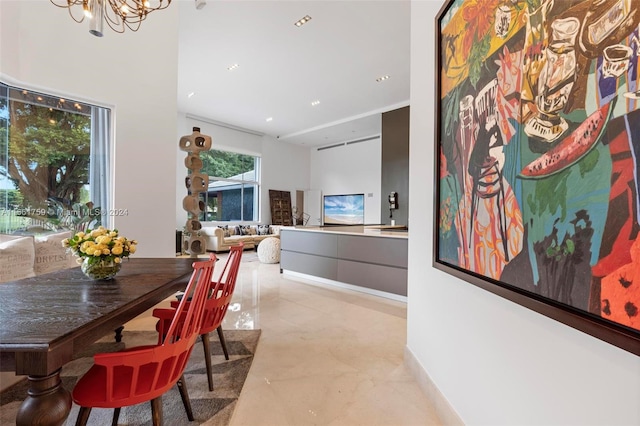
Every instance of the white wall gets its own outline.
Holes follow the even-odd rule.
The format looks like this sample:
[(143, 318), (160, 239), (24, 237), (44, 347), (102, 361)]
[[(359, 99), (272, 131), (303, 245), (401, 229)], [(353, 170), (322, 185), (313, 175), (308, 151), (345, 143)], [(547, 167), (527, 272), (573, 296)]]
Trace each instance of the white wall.
[[(175, 255), (173, 230), (175, 219), (174, 197), (176, 181), (175, 148), (176, 144), (178, 7), (152, 13), (137, 32), (115, 33), (106, 28), (104, 37), (98, 38), (88, 34), (88, 23), (76, 24), (64, 9), (57, 8), (47, 0), (19, 1), (2, 0), (2, 7), (2, 73), (32, 88), (112, 107), (115, 119), (115, 149), (114, 208), (128, 209), (128, 216), (114, 217), (114, 224), (122, 234), (139, 241), (137, 257), (169, 257)], [(14, 48), (3, 50), (8, 41), (17, 44)]]
[(268, 191), (269, 189), (285, 191), (290, 191), (292, 199), (292, 206), (296, 204), (296, 190), (305, 190), (310, 189), (310, 149), (307, 147), (295, 145), (280, 141), (272, 137), (263, 136), (262, 179), (262, 223), (271, 223), (271, 218)]
[(5, 1), (0, 3), (0, 69), (4, 75), (18, 75), (19, 65), (17, 59), (19, 55), (20, 40), (15, 37), (19, 30), (19, 21), (13, 18), (19, 13), (19, 5), (17, 1)]
[[(309, 148), (282, 142), (268, 136), (261, 136), (196, 119), (184, 117), (184, 114), (178, 114), (179, 136), (191, 134), (193, 127), (200, 127), (201, 133), (211, 136), (213, 148), (252, 155), (261, 156), (261, 162), (260, 223), (271, 223), (269, 199), (268, 193), (269, 189), (290, 191), (294, 202), (296, 190), (304, 190), (309, 188)], [(182, 208), (182, 200), (186, 194), (184, 180), (187, 170), (183, 163), (186, 153), (179, 150), (176, 143), (177, 154), (176, 199), (176, 228), (181, 230), (187, 220), (187, 214)]]
[(365, 224), (376, 224), (381, 223), (380, 211), (381, 199), (381, 138), (379, 137), (368, 141), (318, 151), (315, 147), (311, 151), (311, 168), (310, 179), (311, 189), (321, 190), (323, 195), (365, 193)]
[(407, 348), (466, 424), (634, 425), (640, 424), (640, 358), (432, 268), (433, 213), (434, 69), (434, 18), (442, 3), (438, 1), (412, 1), (411, 127), (410, 144), (410, 219)]

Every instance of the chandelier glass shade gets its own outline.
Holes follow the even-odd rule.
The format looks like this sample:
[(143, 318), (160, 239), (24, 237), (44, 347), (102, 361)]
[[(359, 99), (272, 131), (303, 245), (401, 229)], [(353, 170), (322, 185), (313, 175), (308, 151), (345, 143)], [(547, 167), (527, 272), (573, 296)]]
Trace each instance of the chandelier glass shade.
[(83, 22), (85, 18), (89, 20), (90, 29), (90, 33), (99, 37), (103, 37), (103, 31), (104, 21), (114, 32), (123, 33), (127, 28), (132, 31), (137, 31), (142, 23), (150, 12), (167, 8), (170, 4), (172, 0), (49, 0), (56, 6), (68, 9), (69, 14), (73, 20), (79, 23)]

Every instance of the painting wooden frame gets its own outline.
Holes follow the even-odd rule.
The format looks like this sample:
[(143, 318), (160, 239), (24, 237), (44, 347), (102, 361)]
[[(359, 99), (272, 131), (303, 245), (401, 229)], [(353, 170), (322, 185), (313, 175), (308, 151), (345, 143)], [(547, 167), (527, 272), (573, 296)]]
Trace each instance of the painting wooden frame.
[(436, 82), (434, 267), (505, 298), (632, 353), (640, 356), (640, 39), (640, 0), (449, 0), (436, 16)]

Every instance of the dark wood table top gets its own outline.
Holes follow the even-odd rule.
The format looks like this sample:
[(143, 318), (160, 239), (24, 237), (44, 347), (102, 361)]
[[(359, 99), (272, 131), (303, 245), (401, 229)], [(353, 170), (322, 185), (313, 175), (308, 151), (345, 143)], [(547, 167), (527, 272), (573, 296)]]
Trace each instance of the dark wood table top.
[(79, 267), (21, 280), (0, 284), (0, 370), (32, 375), (48, 375), (72, 359), (73, 354), (149, 309), (175, 292), (185, 288), (191, 274), (193, 258), (134, 258), (125, 261), (115, 279), (108, 281), (93, 281), (84, 276)]

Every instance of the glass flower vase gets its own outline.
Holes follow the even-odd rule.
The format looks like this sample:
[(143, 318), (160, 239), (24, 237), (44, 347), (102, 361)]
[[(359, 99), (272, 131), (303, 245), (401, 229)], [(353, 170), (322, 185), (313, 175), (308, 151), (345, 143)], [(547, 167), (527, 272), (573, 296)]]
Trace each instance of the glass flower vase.
[(89, 278), (95, 280), (109, 280), (115, 277), (121, 267), (121, 263), (116, 263), (110, 260), (106, 260), (100, 259), (96, 260), (93, 258), (84, 258), (81, 267), (82, 272)]

